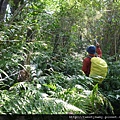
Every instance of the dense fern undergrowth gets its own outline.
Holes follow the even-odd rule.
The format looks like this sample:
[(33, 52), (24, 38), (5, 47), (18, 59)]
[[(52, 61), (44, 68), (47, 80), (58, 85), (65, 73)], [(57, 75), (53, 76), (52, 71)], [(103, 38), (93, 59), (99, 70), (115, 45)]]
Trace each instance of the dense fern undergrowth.
[[(44, 46), (44, 44), (38, 42), (33, 42), (28, 44), (18, 43), (1, 51), (2, 57), (0, 64), (0, 114), (67, 114), (71, 113), (76, 114), (118, 114), (120, 110), (120, 76), (119, 72), (120, 63), (116, 62), (112, 63), (108, 62), (109, 66), (109, 69), (107, 77), (101, 84), (94, 84), (94, 79), (87, 77), (82, 73), (81, 69), (82, 63), (79, 56), (78, 57), (71, 54), (64, 56), (56, 55), (54, 56), (49, 52), (51, 48)], [(29, 81), (18, 82), (17, 79), (19, 70), (25, 68), (29, 71), (30, 76)], [(29, 60), (26, 61), (26, 59), (29, 55)], [(23, 62), (25, 62), (28, 64), (23, 65)]]

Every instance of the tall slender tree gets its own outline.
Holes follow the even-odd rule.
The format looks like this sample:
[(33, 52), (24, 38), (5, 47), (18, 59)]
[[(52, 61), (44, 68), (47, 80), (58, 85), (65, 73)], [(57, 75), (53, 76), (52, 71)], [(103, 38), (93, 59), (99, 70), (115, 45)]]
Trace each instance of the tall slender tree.
[(0, 0), (0, 21), (3, 22), (4, 20), (5, 15), (7, 6), (8, 4), (8, 0)]

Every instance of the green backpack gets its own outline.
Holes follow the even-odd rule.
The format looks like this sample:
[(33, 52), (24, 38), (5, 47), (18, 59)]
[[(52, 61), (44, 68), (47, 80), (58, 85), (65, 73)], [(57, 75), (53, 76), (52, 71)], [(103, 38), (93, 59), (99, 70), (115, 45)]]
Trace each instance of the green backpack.
[(92, 57), (91, 60), (91, 66), (90, 73), (89, 77), (96, 79), (98, 82), (102, 82), (106, 77), (108, 70), (108, 66), (106, 62), (106, 61), (99, 57)]

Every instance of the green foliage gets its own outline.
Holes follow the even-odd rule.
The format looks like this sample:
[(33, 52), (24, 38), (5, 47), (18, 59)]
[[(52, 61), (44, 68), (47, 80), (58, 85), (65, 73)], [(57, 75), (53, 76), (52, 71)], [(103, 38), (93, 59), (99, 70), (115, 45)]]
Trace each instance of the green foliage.
[(9, 91), (5, 90), (1, 91), (0, 98), (1, 96), (1, 101), (0, 99), (1, 105), (0, 110), (0, 114), (7, 114), (5, 113), (12, 114), (64, 114), (69, 112), (70, 111), (74, 112), (75, 113), (84, 113), (83, 111), (78, 108), (63, 101), (59, 99), (51, 98), (46, 97), (49, 96), (46, 94), (41, 92), (40, 84), (37, 84), (37, 86), (35, 86), (31, 83), (21, 82), (16, 84), (9, 89)]
[(90, 103), (91, 102), (90, 106), (91, 104), (91, 111), (95, 111), (92, 113), (97, 114), (114, 114), (113, 108), (111, 104), (107, 98), (108, 97), (104, 97), (98, 90), (98, 85), (97, 83), (94, 87), (90, 96), (90, 101), (91, 99)]
[(119, 105), (120, 101), (119, 103), (120, 95), (119, 97), (120, 93), (120, 76), (119, 71), (120, 65), (119, 61), (115, 61), (117, 62), (109, 62), (109, 71), (107, 77), (103, 82), (101, 86), (101, 90), (103, 94), (106, 94), (104, 95), (108, 98), (115, 109), (114, 108), (115, 113), (119, 113), (120, 107), (119, 108), (120, 103)]
[[(97, 86), (93, 89), (93, 93), (91, 90), (85, 90), (85, 89), (82, 85), (76, 84), (74, 87), (74, 83), (72, 87), (68, 88), (63, 87), (58, 84), (54, 82), (54, 85), (51, 80), (51, 84), (42, 84), (34, 82), (22, 82), (14, 84), (13, 86), (8, 89), (10, 90), (1, 90), (0, 96), (1, 98), (0, 100), (1, 104), (0, 113), (3, 114), (9, 113), (10, 114), (66, 114), (69, 112), (77, 113), (82, 114), (91, 113), (100, 114), (98, 113), (104, 114), (104, 113), (108, 114), (107, 109), (105, 110), (102, 105), (100, 106), (100, 104), (109, 104), (108, 100), (104, 102), (103, 96), (98, 94), (97, 95), (98, 89), (96, 92), (96, 88)], [(100, 107), (101, 108), (97, 108), (98, 111), (96, 111), (96, 108), (94, 105), (95, 104), (99, 105)], [(50, 88), (45, 92), (44, 89), (45, 91), (44, 87)], [(93, 109), (90, 108), (92, 107), (88, 105), (92, 105), (92, 106)], [(46, 78), (46, 82), (48, 79), (49, 78)], [(110, 105), (106, 106), (109, 107), (109, 106)], [(112, 110), (112, 108), (109, 109)]]
[[(94, 39), (97, 38), (104, 47), (105, 44), (106, 53), (109, 53), (109, 49), (113, 43), (115, 48), (115, 43), (119, 44), (117, 33), (119, 33), (119, 12), (113, 12), (119, 10), (120, 2), (113, 3), (109, 1), (87, 0), (81, 1), (75, 0), (67, 1), (63, 0), (57, 1), (49, 0), (31, 1), (24, 1), (28, 3), (21, 10), (17, 9), (14, 15), (10, 15), (2, 25), (1, 23), (0, 34), (0, 102), (0, 114), (66, 114), (70, 112), (74, 114), (111, 114), (118, 113), (120, 110), (118, 106), (120, 97), (120, 88), (119, 61), (117, 62), (109, 63), (109, 72), (106, 79), (99, 85), (94, 83), (94, 80), (84, 75), (81, 70), (82, 65), (82, 61), (83, 51), (85, 50), (85, 46), (90, 43), (93, 44)], [(19, 70), (29, 68), (30, 79), (31, 81), (22, 82), (18, 82), (17, 78)], [(115, 41), (111, 40), (112, 36), (115, 36)], [(28, 37), (28, 27), (31, 31)], [(106, 12), (107, 10), (111, 10), (111, 15), (110, 12)], [(116, 48), (116, 52), (120, 48)], [(108, 20), (112, 17), (111, 21)], [(22, 7), (18, 5), (18, 7)], [(110, 54), (113, 55), (114, 53)]]

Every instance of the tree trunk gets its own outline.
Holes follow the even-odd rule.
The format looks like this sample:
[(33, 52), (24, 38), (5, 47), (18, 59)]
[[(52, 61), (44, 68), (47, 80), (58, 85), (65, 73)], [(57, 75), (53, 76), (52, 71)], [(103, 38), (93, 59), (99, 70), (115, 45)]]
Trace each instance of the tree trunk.
[(55, 36), (53, 49), (53, 55), (57, 53), (58, 53), (58, 48), (60, 40), (58, 39), (60, 39), (59, 34), (56, 34)]
[(5, 15), (7, 6), (8, 4), (8, 0), (0, 0), (0, 22), (3, 22), (4, 20)]

